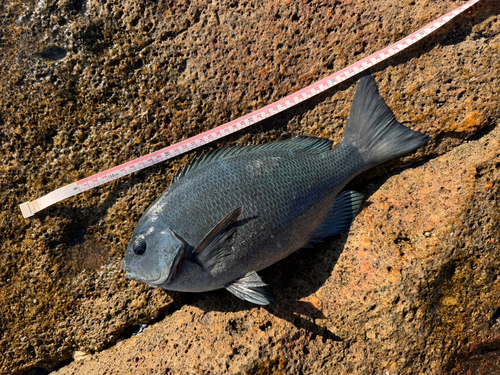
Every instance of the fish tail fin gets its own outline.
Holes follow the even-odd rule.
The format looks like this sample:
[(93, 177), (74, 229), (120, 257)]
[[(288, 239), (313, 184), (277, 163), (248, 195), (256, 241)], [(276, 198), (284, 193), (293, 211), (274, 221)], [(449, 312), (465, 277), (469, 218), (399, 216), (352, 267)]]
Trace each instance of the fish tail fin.
[(407, 153), (423, 145), (428, 142), (429, 136), (412, 130), (404, 126), (397, 121), (393, 113), (379, 93), (373, 77), (367, 72), (360, 80), (354, 96), (342, 143), (349, 144), (359, 152), (369, 168), (376, 165)]

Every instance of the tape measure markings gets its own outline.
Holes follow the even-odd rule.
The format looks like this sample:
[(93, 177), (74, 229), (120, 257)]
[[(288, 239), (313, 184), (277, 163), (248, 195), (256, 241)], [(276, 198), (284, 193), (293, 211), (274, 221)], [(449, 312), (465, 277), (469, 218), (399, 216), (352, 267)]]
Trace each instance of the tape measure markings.
[(436, 30), (481, 0), (471, 0), (454, 10), (449, 12), (401, 40), (379, 51), (364, 58), (357, 62), (286, 97), (264, 107), (225, 124), (154, 152), (62, 187), (36, 200), (23, 203), (19, 206), (24, 218), (29, 217), (49, 206), (65, 199), (145, 168), (192, 150), (245, 128), (294, 106), (322, 92), (400, 52)]

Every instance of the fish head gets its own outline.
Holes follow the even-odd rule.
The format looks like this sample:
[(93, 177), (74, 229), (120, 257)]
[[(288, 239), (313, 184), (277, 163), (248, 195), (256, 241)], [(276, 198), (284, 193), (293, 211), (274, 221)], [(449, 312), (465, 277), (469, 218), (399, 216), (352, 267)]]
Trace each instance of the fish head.
[(158, 215), (153, 215), (144, 220), (140, 220), (134, 231), (131, 239), (128, 245), (125, 257), (123, 263), (123, 269), (127, 272), (125, 276), (129, 279), (142, 282), (152, 286), (159, 286), (167, 284), (177, 275), (190, 248), (183, 240), (170, 229), (165, 219)]

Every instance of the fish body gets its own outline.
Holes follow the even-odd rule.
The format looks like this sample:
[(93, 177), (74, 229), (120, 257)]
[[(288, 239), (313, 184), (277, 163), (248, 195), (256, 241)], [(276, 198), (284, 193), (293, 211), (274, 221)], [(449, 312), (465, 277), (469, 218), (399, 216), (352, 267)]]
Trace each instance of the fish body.
[(361, 194), (342, 190), (352, 178), (373, 166), (408, 152), (424, 144), (428, 138), (399, 124), (379, 94), (372, 77), (366, 74), (360, 80), (342, 142), (332, 150), (332, 142), (322, 138), (300, 137), (265, 145), (233, 147), (206, 154), (185, 169), (180, 175), (146, 211), (134, 230), (124, 261), (127, 277), (169, 290), (192, 292), (201, 292), (225, 288), (239, 297), (258, 304), (266, 304), (274, 300), (266, 285), (256, 273), (284, 258), (302, 247), (347, 230), (358, 211), (361, 203)]

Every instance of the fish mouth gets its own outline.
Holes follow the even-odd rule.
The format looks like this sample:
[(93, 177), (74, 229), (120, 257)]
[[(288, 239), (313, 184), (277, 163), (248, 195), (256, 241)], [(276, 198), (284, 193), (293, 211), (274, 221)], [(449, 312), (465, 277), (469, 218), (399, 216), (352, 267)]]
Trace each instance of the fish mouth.
[(128, 272), (124, 275), (127, 279), (135, 281), (144, 283), (149, 285), (156, 286), (158, 280), (160, 280), (160, 278), (159, 278), (152, 280), (145, 279), (138, 276), (134, 273), (132, 272)]
[(139, 282), (145, 283), (149, 285), (153, 285), (159, 280), (160, 280), (161, 276), (154, 279), (147, 279), (131, 271), (131, 267), (124, 262), (122, 265), (122, 270), (126, 271), (125, 276), (127, 279)]
[(122, 268), (125, 272), (126, 270), (125, 277), (126, 278), (130, 280), (138, 281), (137, 278), (137, 277), (124, 262), (122, 265)]

